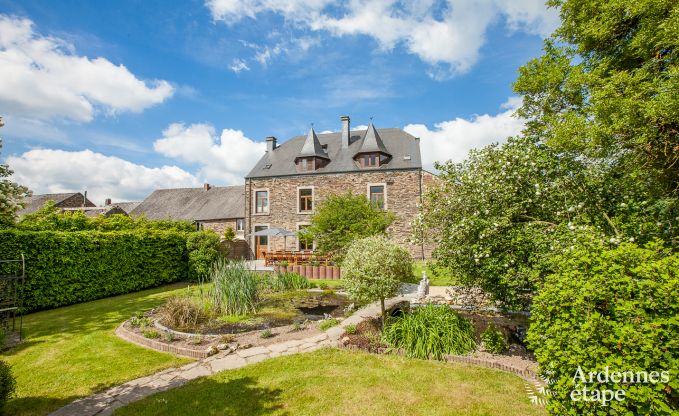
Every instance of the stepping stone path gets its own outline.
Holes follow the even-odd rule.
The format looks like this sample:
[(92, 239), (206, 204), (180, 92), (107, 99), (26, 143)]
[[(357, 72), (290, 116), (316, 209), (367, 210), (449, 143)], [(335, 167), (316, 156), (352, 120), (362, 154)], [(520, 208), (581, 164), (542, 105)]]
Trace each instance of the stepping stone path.
[[(369, 318), (380, 316), (380, 306), (378, 301), (356, 312), (351, 316), (341, 321), (339, 325), (331, 328), (321, 334), (298, 340), (292, 340), (266, 346), (261, 346), (240, 350), (227, 350), (206, 358), (178, 368), (172, 368), (144, 377), (133, 380), (100, 393), (77, 400), (53, 412), (51, 416), (77, 416), (111, 415), (115, 409), (153, 394), (181, 386), (190, 380), (211, 375), (221, 371), (229, 370), (243, 367), (247, 365), (280, 356), (310, 352), (325, 347), (336, 347), (347, 325), (355, 325)], [(409, 297), (400, 296), (384, 301), (387, 309), (399, 303), (409, 300)]]

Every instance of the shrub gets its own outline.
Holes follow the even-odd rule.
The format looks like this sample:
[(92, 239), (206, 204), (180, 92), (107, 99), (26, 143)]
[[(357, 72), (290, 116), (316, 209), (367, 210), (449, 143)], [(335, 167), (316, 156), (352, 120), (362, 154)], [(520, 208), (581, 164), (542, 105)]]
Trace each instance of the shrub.
[(9, 364), (2, 360), (0, 360), (0, 412), (3, 411), (6, 404), (14, 395), (16, 390), (16, 381), (11, 371)]
[(244, 315), (248, 313), (255, 312), (257, 307), (258, 294), (257, 279), (254, 272), (247, 269), (244, 262), (230, 262), (224, 259), (219, 259), (214, 265), (211, 274), (211, 279), (213, 286), (210, 291), (210, 297), (214, 307), (219, 312), (231, 315)]
[(345, 327), (345, 332), (348, 334), (354, 334), (357, 332), (357, 328), (355, 324), (350, 324)]
[(173, 342), (176, 338), (175, 334), (174, 333), (169, 331), (166, 331), (163, 333), (163, 337), (164, 341), (169, 342)]
[[(3, 230), (0, 233), (0, 258), (19, 258), (22, 252), (25, 256), (27, 277), (23, 288), (25, 312), (56, 307), (128, 293), (185, 279), (187, 275), (186, 250), (186, 234), (169, 231), (127, 231), (105, 232), (91, 231), (71, 232)], [(6, 265), (0, 265), (0, 274), (4, 274)]]
[[(547, 406), (551, 413), (563, 415), (596, 414), (624, 414), (665, 415), (676, 414), (678, 407), (677, 393), (679, 386), (677, 370), (679, 361), (679, 283), (679, 254), (668, 255), (656, 242), (642, 248), (630, 243), (624, 243), (614, 249), (607, 249), (595, 244), (575, 248), (556, 258), (554, 269), (560, 271), (547, 277), (544, 285), (533, 301), (531, 323), (527, 337), (529, 345), (534, 351), (543, 375), (550, 380), (549, 386), (552, 396)], [(669, 382), (650, 383), (598, 382), (576, 385), (575, 377), (579, 367), (586, 375), (590, 372), (669, 371)], [(605, 409), (599, 403), (571, 400), (571, 391), (585, 386), (590, 389), (625, 390), (625, 401), (611, 401)]]
[(292, 331), (299, 331), (303, 329), (303, 325), (299, 322), (295, 321), (292, 325)]
[(260, 337), (265, 339), (273, 337), (274, 335), (270, 329), (266, 329), (261, 333)]
[(319, 327), (320, 329), (324, 331), (339, 324), (339, 320), (338, 320), (334, 318), (330, 318), (324, 320), (320, 322)]
[(207, 277), (213, 264), (219, 256), (219, 251), (218, 251), (220, 239), (217, 233), (211, 230), (207, 230), (189, 234), (186, 241), (189, 263), (189, 277), (194, 280), (199, 280)]
[(439, 360), (443, 360), (448, 354), (460, 355), (469, 353), (475, 349), (474, 330), (471, 323), (447, 306), (428, 305), (396, 318), (390, 318), (383, 332), (383, 339), (390, 347), (404, 350), (409, 357), (425, 359), (431, 358)]
[(223, 234), (224, 240), (229, 242), (234, 240), (236, 236), (236, 233), (232, 227), (226, 227)]
[(140, 316), (135, 316), (130, 319), (130, 325), (135, 328), (144, 328), (151, 325), (153, 323), (152, 322), (151, 318), (143, 316), (139, 317)]
[(153, 329), (146, 329), (148, 330), (144, 330), (142, 333), (144, 337), (152, 339), (156, 339), (161, 337), (161, 335), (157, 330)]
[(411, 256), (407, 250), (392, 242), (384, 236), (375, 236), (355, 241), (350, 247), (343, 263), (343, 278), (347, 291), (355, 300), (371, 302), (380, 299), (383, 325), (385, 317), (384, 300), (396, 294), (401, 284), (402, 279), (412, 276), (413, 264)]
[(202, 336), (190, 336), (192, 337), (188, 338), (188, 343), (192, 345), (200, 345), (203, 341), (203, 340)]
[(209, 319), (209, 315), (202, 306), (196, 304), (196, 302), (187, 297), (174, 296), (168, 299), (165, 304), (159, 308), (160, 321), (165, 325), (181, 331), (192, 329), (196, 329), (201, 324)]
[(492, 353), (499, 354), (505, 351), (507, 346), (503, 333), (491, 322), (484, 331), (481, 335), (484, 347), (487, 351)]
[(306, 289), (312, 286), (309, 280), (305, 277), (295, 273), (277, 273), (276, 275), (267, 279), (267, 284), (269, 288), (275, 291), (293, 290)]

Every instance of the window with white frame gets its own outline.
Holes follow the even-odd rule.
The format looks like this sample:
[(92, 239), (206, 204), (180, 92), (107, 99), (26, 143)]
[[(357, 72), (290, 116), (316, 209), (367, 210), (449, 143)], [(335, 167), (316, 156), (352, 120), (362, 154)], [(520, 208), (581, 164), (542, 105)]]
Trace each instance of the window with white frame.
[(241, 232), (244, 231), (245, 221), (244, 219), (237, 219), (236, 222), (236, 230), (237, 232)]

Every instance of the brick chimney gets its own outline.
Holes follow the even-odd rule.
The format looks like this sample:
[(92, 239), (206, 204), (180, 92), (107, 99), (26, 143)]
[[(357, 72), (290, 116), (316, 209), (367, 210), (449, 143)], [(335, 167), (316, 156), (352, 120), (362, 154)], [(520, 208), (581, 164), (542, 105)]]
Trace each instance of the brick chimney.
[(341, 116), (342, 127), (341, 138), (342, 143), (341, 146), (342, 149), (346, 149), (349, 147), (350, 131), (350, 117), (345, 115), (346, 116)]
[(111, 198), (106, 198), (105, 201), (105, 206), (108, 206), (112, 204), (112, 202)]
[(266, 139), (267, 148), (267, 152), (271, 152), (276, 149), (277, 145), (277, 141), (276, 137), (272, 136), (268, 136)]
[(204, 183), (203, 187), (204, 189), (204, 191), (208, 191), (212, 188), (211, 187), (209, 183)]

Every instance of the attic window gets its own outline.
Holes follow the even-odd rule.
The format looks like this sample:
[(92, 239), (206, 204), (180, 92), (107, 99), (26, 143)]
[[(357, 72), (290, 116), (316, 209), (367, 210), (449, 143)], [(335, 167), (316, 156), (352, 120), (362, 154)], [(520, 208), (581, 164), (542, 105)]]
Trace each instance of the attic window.
[(326, 144), (324, 144), (321, 146), (323, 150), (327, 152), (328, 145)]
[(411, 155), (404, 155), (403, 159), (406, 160), (411, 160)]
[(266, 164), (264, 168), (265, 169), (270, 169), (272, 166), (272, 164)]

